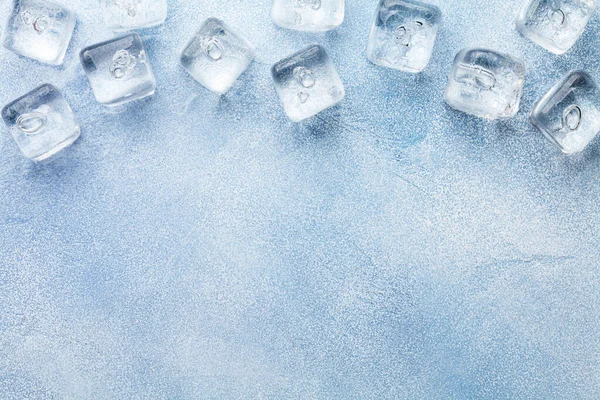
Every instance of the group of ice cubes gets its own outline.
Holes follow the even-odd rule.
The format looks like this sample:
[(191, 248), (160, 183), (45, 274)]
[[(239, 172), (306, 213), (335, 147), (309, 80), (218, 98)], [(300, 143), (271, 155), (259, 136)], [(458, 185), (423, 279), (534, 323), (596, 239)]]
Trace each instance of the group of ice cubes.
[[(512, 117), (518, 112), (525, 78), (525, 66), (521, 61), (509, 55), (486, 49), (464, 49), (456, 55), (445, 94), (446, 103), (455, 109), (480, 117), (492, 119)], [(417, 74), (427, 66), (431, 58), (442, 17), (439, 7), (416, 0), (379, 0), (367, 47), (367, 58), (376, 65)], [(97, 101), (111, 107), (152, 95), (156, 88), (156, 81), (140, 36), (130, 33), (86, 48), (80, 52), (81, 62)], [(531, 122), (567, 154), (582, 151), (600, 131), (600, 111), (599, 90), (591, 76), (576, 70), (559, 82), (535, 106), (531, 114)], [(50, 85), (43, 85), (5, 107), (2, 116), (24, 154), (36, 161), (46, 158), (78, 139), (80, 129), (72, 110), (57, 89)], [(276, 63), (271, 71), (277, 93), (289, 118), (297, 122), (311, 117), (343, 100), (346, 91), (336, 70), (324, 47), (312, 45)], [(193, 78), (208, 89), (219, 94), (225, 94), (255, 58), (254, 47), (220, 19), (208, 18), (181, 52), (180, 63)], [(4, 36), (4, 46), (18, 54), (49, 64), (59, 65), (63, 62), (76, 22), (75, 14), (52, 0), (14, 0)], [(582, 33), (595, 7), (595, 0), (527, 0), (515, 25), (523, 35), (552, 52), (562, 54), (572, 47)], [(302, 31), (326, 31), (339, 26), (344, 20), (344, 0), (273, 0), (272, 20), (281, 27)], [(116, 33), (163, 24), (167, 15), (167, 0), (101, 0), (106, 25)]]

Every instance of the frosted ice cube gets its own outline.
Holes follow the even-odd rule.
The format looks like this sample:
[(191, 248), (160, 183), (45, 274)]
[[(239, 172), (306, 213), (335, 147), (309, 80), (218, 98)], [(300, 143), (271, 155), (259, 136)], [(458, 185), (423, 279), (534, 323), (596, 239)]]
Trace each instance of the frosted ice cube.
[(537, 44), (556, 54), (563, 54), (571, 48), (582, 34), (595, 8), (595, 0), (528, 0), (522, 9), (517, 19), (516, 24), (517, 29), (521, 34)]
[(60, 4), (44, 0), (14, 0), (5, 31), (3, 43), (4, 47), (18, 54), (52, 65), (58, 65), (62, 64), (76, 24), (75, 14)]
[(41, 161), (50, 157), (73, 143), (80, 135), (80, 129), (74, 113), (69, 105), (58, 90), (50, 84), (45, 84), (7, 105), (1, 112), (2, 118), (9, 129), (14, 139), (25, 156), (36, 161)]
[(445, 95), (446, 103), (455, 109), (477, 116), (490, 119), (507, 118), (513, 117), (518, 111), (523, 89), (525, 72), (525, 66), (521, 61), (508, 55), (485, 49), (467, 49), (458, 53), (454, 61)]
[(535, 104), (530, 116), (531, 121), (543, 134), (560, 148), (565, 154), (572, 154), (584, 150), (600, 131), (600, 90), (592, 78), (586, 73), (582, 71), (573, 71), (560, 81), (541, 99)]
[(333, 29), (341, 25), (344, 19), (345, 7), (344, 0), (274, 0), (271, 16), (274, 22), (278, 25), (284, 28), (303, 31), (325, 31)]
[(116, 32), (122, 32), (135, 29), (146, 28), (162, 24), (165, 20), (167, 16), (167, 0), (101, 0), (104, 16), (105, 23), (108, 28)]
[(372, 26), (367, 51), (367, 58), (375, 64), (390, 68), (411, 72), (419, 72), (427, 66), (431, 57), (441, 19), (441, 11), (435, 6), (418, 1), (410, 0), (380, 0), (378, 5), (374, 22)]
[(228, 91), (233, 84), (248, 67), (254, 58), (255, 54), (252, 45), (238, 35), (227, 25), (223, 21), (213, 18), (208, 18), (203, 24), (182, 52), (180, 59), (181, 64), (192, 77), (211, 91), (223, 94)]
[(280, 61), (272, 67), (272, 74), (278, 94), (284, 106), (285, 111), (291, 120), (297, 122), (313, 116), (326, 109), (342, 101), (345, 95), (344, 87), (334, 66), (324, 48), (318, 45), (312, 45), (291, 56)]
[(141, 39), (138, 34), (131, 34), (120, 37), (85, 48), (80, 55), (81, 61), (96, 98), (98, 102), (110, 106), (118, 105), (146, 97), (152, 95), (156, 88), (156, 82)]

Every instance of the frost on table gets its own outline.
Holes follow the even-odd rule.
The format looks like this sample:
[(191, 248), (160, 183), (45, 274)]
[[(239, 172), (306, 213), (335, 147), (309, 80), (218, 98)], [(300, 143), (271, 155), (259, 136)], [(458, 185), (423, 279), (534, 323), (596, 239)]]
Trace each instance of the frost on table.
[(121, 32), (134, 29), (146, 28), (162, 24), (165, 20), (167, 16), (167, 0), (101, 0), (104, 14), (105, 25), (109, 28), (116, 32)]
[(280, 61), (272, 67), (272, 73), (277, 92), (291, 121), (297, 122), (313, 116), (326, 109), (333, 106), (342, 101), (345, 95), (344, 87), (332, 62), (323, 47), (317, 45), (313, 45), (291, 56)]
[(284, 28), (303, 31), (325, 31), (333, 29), (341, 25), (344, 19), (345, 7), (344, 0), (274, 0), (272, 11), (272, 19), (278, 25)]
[(3, 46), (8, 49), (18, 54), (52, 65), (62, 65), (76, 23), (75, 14), (60, 4), (44, 0), (15, 0), (5, 30)]
[(25, 156), (36, 161), (41, 161), (50, 157), (73, 143), (80, 136), (80, 129), (74, 113), (62, 95), (54, 86), (47, 84), (37, 88), (31, 92), (7, 105), (1, 112), (2, 118), (8, 127), (14, 139)]
[(595, 0), (528, 0), (519, 14), (516, 24), (517, 29), (521, 34), (537, 44), (556, 54), (562, 54), (569, 50), (579, 38), (583, 32), (595, 8)]
[(228, 91), (241, 74), (246, 70), (254, 58), (255, 54), (252, 45), (243, 38), (234, 33), (232, 29), (222, 21), (214, 18), (208, 18), (203, 24), (182, 52), (180, 59), (181, 64), (193, 78), (211, 91), (222, 94)]
[(600, 90), (592, 78), (586, 73), (582, 71), (573, 71), (560, 81), (534, 106), (530, 117), (531, 121), (546, 137), (559, 146), (564, 153), (571, 154), (584, 150), (587, 146), (600, 132)]
[(156, 82), (140, 37), (136, 34), (131, 34), (91, 46), (83, 50), (80, 55), (81, 61), (96, 98), (100, 103), (111, 106), (118, 105), (146, 97), (152, 95), (156, 88)]
[(371, 62), (386, 67), (411, 72), (419, 72), (427, 66), (432, 54), (441, 18), (441, 11), (435, 6), (412, 0), (381, 0), (378, 5), (374, 22), (372, 26), (367, 51), (367, 56)]
[(453, 64), (445, 96), (447, 104), (453, 108), (466, 113), (489, 119), (508, 118), (514, 116), (518, 111), (524, 83), (525, 67), (521, 61), (508, 55), (485, 49), (467, 49), (458, 53)]

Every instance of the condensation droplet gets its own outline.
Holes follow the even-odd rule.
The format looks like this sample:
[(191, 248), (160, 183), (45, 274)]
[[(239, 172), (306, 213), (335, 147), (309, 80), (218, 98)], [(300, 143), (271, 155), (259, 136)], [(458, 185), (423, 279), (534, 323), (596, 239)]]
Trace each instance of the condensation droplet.
[(40, 16), (34, 21), (33, 26), (35, 30), (39, 33), (43, 32), (47, 29), (49, 24), (47, 19), (43, 16)]
[(204, 46), (204, 52), (207, 57), (213, 61), (218, 61), (223, 58), (224, 54), (224, 49), (220, 41), (215, 38), (211, 38), (207, 40)]
[(578, 130), (581, 124), (582, 118), (582, 111), (580, 107), (576, 105), (573, 105), (565, 109), (563, 116), (563, 126), (570, 131), (574, 131)]
[(311, 88), (316, 84), (316, 80), (312, 71), (304, 67), (296, 67), (293, 72), (295, 78), (299, 84), (306, 88)]
[(16, 122), (17, 126), (20, 130), (28, 135), (32, 135), (39, 134), (47, 124), (47, 118), (45, 114), (38, 112), (33, 112), (19, 116)]

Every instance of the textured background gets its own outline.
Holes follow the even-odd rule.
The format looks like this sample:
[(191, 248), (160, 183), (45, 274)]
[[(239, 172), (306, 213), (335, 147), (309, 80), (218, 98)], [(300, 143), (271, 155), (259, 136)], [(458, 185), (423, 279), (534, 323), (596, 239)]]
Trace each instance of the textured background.
[[(172, 0), (166, 25), (142, 33), (160, 86), (155, 96), (120, 110), (109, 110), (96, 103), (76, 56), (80, 48), (111, 36), (102, 26), (98, 5), (91, 0), (68, 0), (80, 19), (64, 68), (47, 67), (0, 50), (0, 105), (47, 81), (61, 88), (80, 119), (82, 138), (48, 163), (34, 164), (23, 158), (4, 128), (0, 142), (0, 398), (157, 399), (384, 399), (600, 399), (600, 186), (599, 143), (578, 157), (565, 157), (527, 123), (531, 105), (570, 69), (583, 68), (600, 80), (600, 16), (597, 12), (581, 41), (564, 57), (555, 56), (519, 37), (512, 25), (520, 0), (437, 0), (445, 18), (431, 65), (418, 76), (373, 67), (363, 55), (376, 0), (349, 0), (346, 21), (340, 29), (324, 34), (300, 34), (279, 29), (270, 22), (270, 0)], [(489, 123), (455, 112), (443, 104), (443, 92), (453, 55), (465, 46), (486, 46), (524, 58), (528, 71), (522, 110), (515, 119)], [(346, 102), (299, 126), (287, 121), (272, 84), (268, 68), (279, 59), (314, 41), (327, 47), (347, 88)], [(257, 46), (258, 58), (228, 94), (220, 98), (201, 88), (178, 67), (177, 54), (203, 19), (210, 16), (222, 17)], [(9, 0), (0, 0), (0, 13), (8, 12)]]

